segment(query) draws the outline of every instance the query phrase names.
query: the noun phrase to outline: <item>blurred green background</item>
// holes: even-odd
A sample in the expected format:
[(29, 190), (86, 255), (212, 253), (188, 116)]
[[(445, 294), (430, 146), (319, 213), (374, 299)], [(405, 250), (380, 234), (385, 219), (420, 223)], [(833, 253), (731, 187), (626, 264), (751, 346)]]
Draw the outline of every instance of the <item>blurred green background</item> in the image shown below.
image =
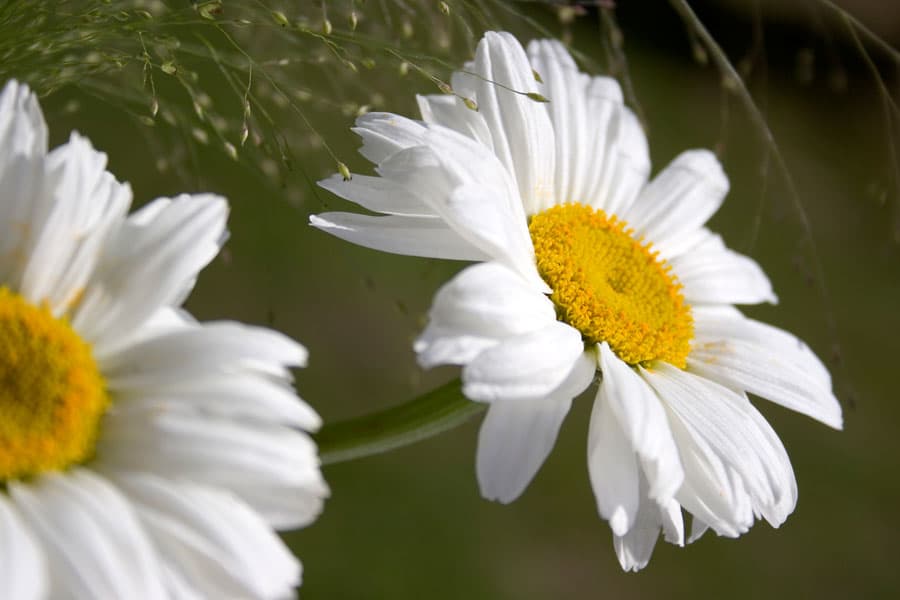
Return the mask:
[[(732, 247), (753, 256), (771, 277), (781, 304), (746, 309), (749, 314), (799, 334), (830, 365), (845, 412), (845, 431), (837, 432), (763, 401), (758, 402), (790, 452), (800, 488), (799, 507), (779, 531), (762, 522), (737, 541), (708, 535), (683, 550), (660, 541), (649, 567), (638, 575), (621, 573), (607, 526), (597, 515), (586, 472), (586, 438), (592, 391), (576, 401), (554, 451), (524, 495), (508, 507), (480, 499), (474, 477), (474, 454), (479, 417), (454, 431), (393, 452), (323, 469), (333, 493), (318, 523), (285, 536), (304, 563), (303, 598), (543, 599), (548, 598), (858, 598), (896, 597), (900, 590), (900, 483), (900, 404), (893, 386), (900, 354), (900, 203), (896, 161), (897, 125), (870, 70), (840, 21), (816, 1), (791, 12), (743, 2), (699, 5), (699, 13), (734, 61), (746, 67), (750, 89), (774, 134), (795, 183), (810, 228), (808, 233), (764, 142), (735, 95), (725, 90), (715, 69), (698, 61), (686, 30), (667, 3), (621, 2), (618, 12), (630, 80), (648, 129), (655, 172), (685, 148), (710, 147), (720, 153), (733, 191), (711, 224)], [(77, 128), (108, 154), (112, 172), (133, 185), (137, 202), (185, 191), (217, 191), (232, 201), (231, 238), (224, 253), (202, 275), (188, 306), (202, 320), (226, 318), (273, 326), (303, 342), (311, 351), (310, 367), (298, 372), (297, 389), (329, 423), (403, 402), (457, 375), (453, 368), (421, 373), (409, 344), (421, 328), (434, 290), (465, 265), (383, 254), (349, 245), (307, 226), (309, 213), (350, 207), (308, 183), (334, 172), (334, 162), (321, 146), (299, 137), (289, 176), (266, 177), (213, 148), (190, 143), (194, 156), (166, 155), (149, 143), (158, 132), (74, 87), (43, 99), (55, 146)], [(434, 93), (428, 80), (362, 70), (350, 95), (363, 105), (367, 88), (386, 110), (414, 115), (413, 93)], [(548, 8), (522, 3), (516, 10), (570, 39), (584, 55), (604, 64), (600, 19), (593, 8), (564, 28)], [(357, 155), (349, 112), (310, 105), (308, 115), (338, 157), (359, 173), (371, 167)], [(867, 16), (896, 45), (897, 18), (886, 3)], [(897, 64), (869, 46), (889, 91), (897, 97)], [(303, 84), (316, 97), (328, 98), (334, 85), (327, 71), (311, 72)], [(526, 39), (538, 35), (523, 17), (510, 14), (502, 24)], [(297, 116), (285, 109), (280, 116), (285, 131), (305, 131)], [(471, 48), (463, 44), (448, 51), (458, 65), (470, 56)], [(821, 263), (828, 295), (820, 294), (813, 261)], [(161, 157), (181, 168), (158, 170)]]

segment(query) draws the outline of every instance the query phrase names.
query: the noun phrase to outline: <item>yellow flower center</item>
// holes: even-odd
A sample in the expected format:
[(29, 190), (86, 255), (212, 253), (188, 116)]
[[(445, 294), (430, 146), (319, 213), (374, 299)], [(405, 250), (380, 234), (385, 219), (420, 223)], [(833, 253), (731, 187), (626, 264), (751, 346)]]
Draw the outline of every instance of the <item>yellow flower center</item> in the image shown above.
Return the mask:
[(109, 403), (104, 381), (93, 358), (90, 347), (72, 328), (66, 320), (55, 318), (46, 306), (35, 306), (3, 286), (0, 290), (0, 481), (31, 476), (46, 471), (62, 469), (90, 458), (93, 452), (100, 419)]
[(535, 251), (538, 271), (553, 291), (551, 298), (556, 307), (558, 318), (580, 331), (586, 343), (593, 344), (605, 341), (620, 359), (632, 366), (659, 359), (684, 369), (693, 333), (693, 321), (689, 305), (685, 303), (680, 286), (667, 263), (659, 258), (651, 246), (633, 238), (625, 223), (585, 205), (575, 203), (555, 206), (530, 218), (529, 229)]

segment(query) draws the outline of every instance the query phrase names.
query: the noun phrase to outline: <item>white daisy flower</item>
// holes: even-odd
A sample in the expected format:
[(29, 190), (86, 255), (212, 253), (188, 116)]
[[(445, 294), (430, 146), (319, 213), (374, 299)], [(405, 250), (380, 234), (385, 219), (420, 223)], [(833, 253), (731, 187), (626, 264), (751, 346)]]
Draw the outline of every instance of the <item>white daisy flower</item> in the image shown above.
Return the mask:
[(12, 81), (0, 93), (0, 485), (0, 598), (27, 600), (42, 598), (281, 598), (300, 583), (301, 566), (271, 528), (295, 528), (312, 522), (329, 491), (320, 473), (315, 444), (305, 432), (319, 427), (319, 416), (293, 393), (288, 367), (306, 364), (306, 349), (279, 333), (229, 322), (199, 324), (180, 308), (200, 270), (216, 256), (225, 236), (226, 200), (209, 194), (157, 200), (129, 216), (131, 190), (105, 170), (106, 156), (94, 150), (87, 139), (73, 133), (69, 142), (48, 153), (46, 126), (37, 100), (27, 87)]
[[(684, 544), (682, 508), (693, 514), (692, 540), (709, 528), (724, 536), (738, 537), (760, 516), (777, 528), (796, 506), (796, 485), (789, 459), (779, 439), (745, 394), (751, 392), (840, 429), (843, 418), (826, 369), (806, 345), (788, 333), (745, 317), (731, 305), (776, 301), (767, 277), (753, 260), (727, 249), (720, 237), (703, 227), (728, 192), (728, 182), (715, 156), (704, 149), (684, 152), (650, 181), (646, 137), (613, 79), (582, 74), (562, 45), (551, 40), (531, 42), (527, 53), (509, 33), (488, 33), (478, 45), (475, 60), (451, 78), (454, 92), (477, 103), (477, 113), (452, 95), (418, 97), (422, 122), (383, 112), (361, 116), (354, 130), (363, 138), (362, 154), (376, 165), (377, 176), (332, 177), (321, 186), (382, 216), (332, 212), (312, 217), (311, 224), (348, 241), (387, 252), (481, 262), (462, 271), (438, 292), (430, 312), (430, 323), (414, 345), (421, 365), (461, 364), (465, 395), (490, 406), (479, 435), (476, 474), (484, 497), (509, 503), (521, 494), (549, 453), (571, 403), (597, 376), (601, 379), (590, 423), (587, 463), (600, 515), (609, 522), (622, 568), (635, 571), (647, 564), (660, 530), (671, 543)], [(538, 93), (550, 101), (538, 103), (524, 93)]]

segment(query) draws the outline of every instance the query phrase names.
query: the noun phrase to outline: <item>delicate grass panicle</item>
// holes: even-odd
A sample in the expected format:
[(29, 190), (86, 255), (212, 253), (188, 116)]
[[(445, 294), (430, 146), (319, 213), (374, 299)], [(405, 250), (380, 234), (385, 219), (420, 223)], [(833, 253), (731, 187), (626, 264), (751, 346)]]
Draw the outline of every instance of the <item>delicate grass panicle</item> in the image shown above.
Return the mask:
[[(121, 110), (140, 124), (139, 130), (157, 157), (156, 168), (196, 180), (196, 146), (208, 145), (254, 168), (283, 188), (295, 169), (317, 169), (309, 178), (341, 161), (319, 132), (329, 120), (341, 120), (383, 108), (384, 97), (405, 75), (419, 75), (447, 94), (457, 93), (440, 76), (461, 56), (471, 54), (481, 30), (509, 27), (516, 22), (535, 31), (540, 26), (501, 0), (480, 3), (389, 0), (378, 2), (223, 2), (219, 0), (184, 2), (153, 0), (92, 2), (88, 1), (12, 0), (0, 4), (0, 82), (13, 78), (26, 82), (42, 97), (68, 86)], [(78, 110), (77, 101), (66, 106)], [(409, 86), (422, 84), (411, 78)]]

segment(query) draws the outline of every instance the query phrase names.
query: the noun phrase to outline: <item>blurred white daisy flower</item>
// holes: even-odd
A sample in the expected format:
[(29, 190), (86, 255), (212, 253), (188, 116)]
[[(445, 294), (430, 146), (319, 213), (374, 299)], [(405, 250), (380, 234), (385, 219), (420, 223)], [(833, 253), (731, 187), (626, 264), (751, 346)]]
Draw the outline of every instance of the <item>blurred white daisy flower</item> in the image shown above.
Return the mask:
[(180, 308), (199, 271), (215, 257), (225, 236), (226, 200), (209, 194), (157, 200), (129, 216), (131, 190), (105, 170), (106, 156), (94, 150), (87, 139), (73, 133), (69, 142), (48, 153), (46, 125), (36, 99), (27, 87), (12, 81), (0, 93), (0, 483), (0, 598), (27, 600), (42, 598), (274, 598), (288, 596), (300, 581), (300, 564), (271, 528), (294, 528), (313, 521), (329, 491), (320, 473), (315, 444), (305, 432), (319, 427), (319, 416), (293, 392), (289, 367), (306, 363), (306, 349), (278, 332), (227, 322), (199, 324)]
[(477, 112), (453, 95), (419, 97), (423, 122), (381, 112), (360, 117), (354, 130), (363, 138), (362, 154), (376, 165), (377, 177), (356, 175), (349, 182), (333, 176), (321, 186), (382, 216), (332, 212), (312, 217), (312, 224), (345, 240), (392, 253), (476, 261), (437, 292), (428, 327), (414, 345), (421, 365), (461, 364), (465, 395), (490, 405), (479, 435), (477, 474), (483, 496), (508, 503), (520, 495), (550, 452), (571, 402), (599, 375), (601, 379), (589, 427), (588, 468), (600, 515), (609, 521), (620, 563), (628, 571), (646, 566), (661, 529), (669, 542), (684, 544), (682, 508), (693, 514), (692, 540), (709, 528), (724, 536), (739, 536), (761, 515), (777, 528), (793, 510), (797, 495), (793, 471), (781, 441), (745, 394), (751, 392), (840, 429), (843, 418), (826, 369), (806, 345), (788, 333), (745, 317), (731, 305), (776, 301), (768, 280), (755, 261), (727, 249), (720, 237), (703, 227), (728, 192), (728, 182), (714, 154), (700, 149), (684, 152), (650, 181), (647, 139), (613, 79), (582, 74), (558, 41), (533, 41), (526, 52), (510, 34), (489, 32), (479, 44), (474, 61), (452, 76), (453, 91), (477, 104)]

